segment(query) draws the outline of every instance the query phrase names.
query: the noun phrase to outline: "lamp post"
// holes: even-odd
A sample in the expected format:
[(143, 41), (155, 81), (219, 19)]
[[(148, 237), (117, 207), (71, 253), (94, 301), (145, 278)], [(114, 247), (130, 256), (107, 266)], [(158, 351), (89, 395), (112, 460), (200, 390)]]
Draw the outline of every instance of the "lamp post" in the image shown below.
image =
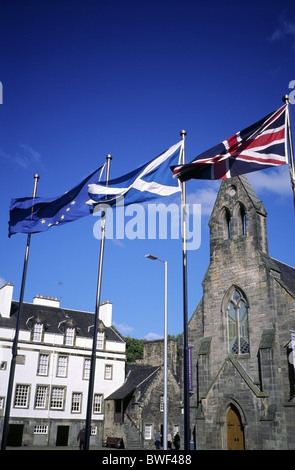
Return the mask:
[(167, 261), (162, 260), (155, 256), (150, 254), (145, 255), (145, 257), (151, 260), (156, 260), (164, 264), (164, 404), (163, 427), (163, 449), (167, 451), (167, 425), (168, 409), (167, 376), (167, 358), (168, 354), (167, 341), (167, 315), (168, 297), (167, 292), (168, 294), (167, 281)]

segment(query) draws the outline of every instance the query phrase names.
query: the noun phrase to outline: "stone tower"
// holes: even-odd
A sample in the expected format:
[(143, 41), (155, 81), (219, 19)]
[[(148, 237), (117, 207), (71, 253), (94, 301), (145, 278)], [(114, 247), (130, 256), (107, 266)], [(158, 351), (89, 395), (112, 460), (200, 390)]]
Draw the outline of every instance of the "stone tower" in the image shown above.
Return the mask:
[(287, 359), (290, 346), (290, 330), (295, 329), (295, 269), (273, 259), (268, 254), (266, 222), (266, 211), (244, 175), (222, 181), (209, 223), (210, 231), (210, 263), (203, 280), (203, 296), (189, 323), (189, 344), (193, 344), (193, 368), (194, 392), (190, 399), (191, 415), (191, 429), (197, 449), (280, 449), (295, 448), (295, 436), (291, 422), (295, 417), (293, 405), (292, 388), (294, 380), (294, 370)]

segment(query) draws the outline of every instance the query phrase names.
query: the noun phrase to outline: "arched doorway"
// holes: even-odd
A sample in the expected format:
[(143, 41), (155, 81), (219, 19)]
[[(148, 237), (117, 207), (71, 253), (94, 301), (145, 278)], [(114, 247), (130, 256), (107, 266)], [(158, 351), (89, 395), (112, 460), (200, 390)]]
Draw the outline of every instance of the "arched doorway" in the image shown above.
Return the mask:
[(231, 405), (228, 410), (226, 419), (227, 437), (227, 446), (228, 450), (245, 450), (244, 443), (244, 434), (243, 427), (240, 415), (236, 407)]

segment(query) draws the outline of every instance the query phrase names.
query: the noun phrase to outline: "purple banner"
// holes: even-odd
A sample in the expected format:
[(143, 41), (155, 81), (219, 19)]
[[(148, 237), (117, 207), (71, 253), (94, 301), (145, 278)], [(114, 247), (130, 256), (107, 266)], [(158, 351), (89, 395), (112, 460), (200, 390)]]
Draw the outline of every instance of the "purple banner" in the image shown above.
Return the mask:
[(189, 392), (193, 392), (193, 382), (192, 365), (192, 348), (190, 345), (188, 348), (188, 358), (189, 376)]

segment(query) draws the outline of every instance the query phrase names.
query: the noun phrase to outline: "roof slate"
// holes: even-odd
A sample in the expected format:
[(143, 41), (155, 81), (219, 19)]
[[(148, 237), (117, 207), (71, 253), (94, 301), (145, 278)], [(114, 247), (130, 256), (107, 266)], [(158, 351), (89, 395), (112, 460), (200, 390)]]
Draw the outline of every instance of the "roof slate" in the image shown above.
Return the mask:
[[(26, 330), (30, 329), (28, 324), (31, 317), (34, 319), (39, 318), (40, 322), (44, 323), (45, 329), (47, 332), (55, 334), (62, 334), (61, 325), (66, 322), (69, 326), (71, 325), (77, 329), (77, 333), (79, 336), (92, 338), (92, 330), (95, 320), (94, 313), (67, 309), (57, 307), (27, 303), (23, 303), (20, 319), (20, 330)], [(10, 318), (5, 318), (0, 316), (0, 327), (9, 328), (15, 328), (19, 302), (12, 300)], [(117, 342), (124, 342), (123, 338), (113, 326), (107, 328), (103, 325), (107, 340)]]
[(126, 378), (124, 384), (105, 399), (109, 400), (122, 399), (134, 393), (136, 390), (140, 392), (140, 396), (143, 396), (145, 391), (153, 380), (157, 371), (160, 370), (160, 367), (143, 365), (134, 363), (126, 363), (126, 367), (125, 374)]
[(275, 259), (273, 259), (273, 260), (278, 267), (280, 271), (281, 275), (281, 279), (283, 283), (288, 289), (289, 291), (295, 295), (295, 268), (292, 267), (286, 264)]

